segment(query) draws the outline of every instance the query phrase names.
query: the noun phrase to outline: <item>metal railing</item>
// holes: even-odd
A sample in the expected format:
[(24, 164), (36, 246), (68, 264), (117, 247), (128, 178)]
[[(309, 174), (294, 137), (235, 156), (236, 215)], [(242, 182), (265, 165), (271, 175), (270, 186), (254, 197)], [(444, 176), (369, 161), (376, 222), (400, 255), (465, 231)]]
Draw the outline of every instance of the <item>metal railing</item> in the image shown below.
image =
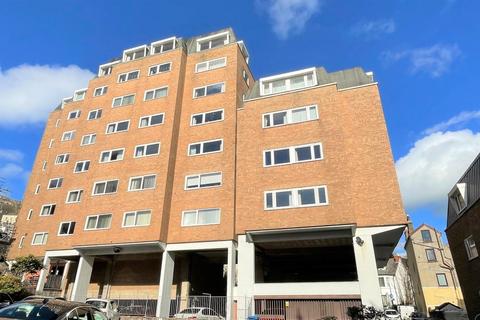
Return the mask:
[(174, 315), (179, 313), (183, 310), (189, 308), (207, 308), (213, 310), (217, 314), (221, 315), (222, 317), (226, 317), (226, 304), (227, 300), (225, 296), (210, 296), (205, 295), (201, 296), (190, 296), (186, 298), (184, 297), (177, 297), (176, 299), (172, 299), (170, 305), (170, 317), (173, 317)]

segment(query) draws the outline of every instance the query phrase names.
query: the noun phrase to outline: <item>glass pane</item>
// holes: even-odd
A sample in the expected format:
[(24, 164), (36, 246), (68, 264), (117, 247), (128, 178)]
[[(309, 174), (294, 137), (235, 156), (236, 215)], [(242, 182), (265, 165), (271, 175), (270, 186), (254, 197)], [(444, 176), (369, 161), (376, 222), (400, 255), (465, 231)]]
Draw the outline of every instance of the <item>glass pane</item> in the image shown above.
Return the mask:
[(207, 95), (209, 95), (219, 93), (223, 91), (223, 84), (215, 84), (207, 87)]
[(140, 125), (140, 127), (145, 127), (149, 125), (149, 118), (147, 117), (143, 118), (141, 118)]
[(310, 74), (306, 75), (306, 85), (309, 86), (313, 85), (313, 74)]
[(295, 148), (296, 160), (299, 161), (304, 161), (311, 160), (312, 158), (311, 151), (311, 147), (309, 146), (305, 146), (307, 147), (301, 147)]
[(302, 76), (297, 76), (290, 79), (290, 88), (292, 89), (296, 89), (305, 87), (304, 75), (300, 75)]
[(223, 67), (225, 64), (225, 60), (223, 57), (222, 59), (218, 59), (214, 60), (209, 63), (209, 69), (213, 69)]
[(296, 122), (307, 121), (307, 113), (306, 109), (298, 109), (292, 111), (292, 122)]
[(168, 51), (173, 49), (174, 43), (174, 41), (169, 42), (165, 43), (162, 46), (162, 52)]
[(154, 95), (154, 91), (148, 91), (145, 95), (145, 100), (149, 100), (153, 99)]
[(271, 166), (271, 151), (267, 151), (266, 153), (265, 151), (265, 165), (269, 166), (270, 164)]
[(226, 41), (226, 37), (221, 37), (219, 38), (218, 38), (211, 40), (211, 48), (213, 48), (224, 45), (225, 41)]
[(223, 111), (215, 111), (217, 112), (213, 112), (207, 113), (205, 115), (205, 122), (217, 121), (222, 119), (222, 117)]
[(126, 74), (123, 74), (119, 76), (119, 82), (125, 82), (126, 80)]
[(151, 224), (150, 223), (151, 215), (150, 211), (141, 211), (137, 212), (137, 218), (136, 225), (142, 226)]
[(187, 177), (187, 180), (186, 185), (187, 189), (199, 187), (200, 176), (193, 176), (191, 177)]
[(317, 119), (318, 117), (317, 112), (317, 108), (313, 106), (309, 108), (309, 115), (311, 120), (313, 119)]
[(271, 119), (270, 115), (264, 115), (264, 127), (268, 127), (271, 126)]
[(199, 210), (198, 215), (198, 224), (212, 224), (219, 223), (220, 219), (220, 210), (218, 209), (207, 209), (205, 210)]
[(135, 179), (131, 179), (130, 186), (130, 190), (139, 190), (141, 187), (142, 178), (133, 178)]
[(273, 206), (273, 198), (272, 193), (267, 193), (266, 196), (266, 207), (268, 208), (272, 208)]
[(62, 223), (60, 229), (59, 233), (62, 234), (68, 234), (69, 224), (70, 223)]
[(205, 88), (197, 88), (199, 89), (195, 89), (195, 97), (198, 97), (205, 96)]
[(153, 176), (145, 176), (143, 182), (143, 187), (144, 189), (153, 188), (155, 187), (156, 177), (156, 176), (151, 175)]
[(315, 159), (319, 159), (322, 158), (321, 150), (320, 145), (315, 145), (314, 148), (314, 155)]
[(159, 144), (151, 144), (146, 146), (146, 155), (151, 155), (160, 153), (159, 152)]
[(139, 157), (144, 155), (144, 153), (145, 147), (143, 146), (138, 146), (137, 148), (136, 146), (135, 153), (135, 157)]
[(38, 244), (42, 243), (43, 234), (37, 234), (33, 236), (35, 237), (34, 238), (33, 242), (34, 244)]
[(117, 127), (117, 131), (124, 131), (128, 129), (129, 123), (128, 121), (126, 121), (118, 123)]
[(68, 201), (69, 202), (73, 202), (77, 201), (77, 198), (78, 192), (71, 192), (70, 194), (69, 192)]
[(98, 228), (108, 228), (110, 225), (111, 216), (109, 215), (102, 215), (98, 217), (97, 229)]
[(76, 222), (71, 222), (69, 226), (69, 230), (68, 232), (69, 234), (73, 234), (75, 229)]
[(168, 92), (167, 88), (161, 88), (163, 89), (159, 89), (155, 91), (155, 99), (159, 98), (164, 97), (167, 95), (167, 90)]
[(203, 115), (201, 114), (197, 115), (194, 115), (192, 118), (192, 124), (195, 125), (202, 124), (203, 120)]
[(124, 226), (134, 226), (135, 224), (135, 214), (134, 212), (130, 212), (130, 213), (125, 214), (124, 222)]
[(83, 169), (83, 171), (87, 171), (89, 168), (90, 161), (86, 161), (82, 164), (84, 164)]
[(193, 144), (195, 145), (190, 145), (189, 152), (190, 155), (195, 155), (200, 153), (200, 151), (201, 145), (199, 144)]
[(273, 114), (273, 125), (277, 125), (286, 124), (287, 122), (287, 112), (278, 112)]
[(219, 151), (221, 148), (222, 142), (223, 141), (220, 140), (216, 141), (208, 142), (204, 143), (203, 152), (205, 153)]
[(312, 189), (306, 189), (300, 190), (298, 191), (299, 199), (299, 204), (302, 205), (306, 205), (315, 204), (315, 191), (312, 187)]
[(190, 212), (184, 212), (183, 215), (183, 225), (188, 226), (197, 224), (196, 223), (196, 212), (192, 211), (188, 211)]
[(196, 70), (198, 72), (202, 72), (207, 70), (207, 63), (205, 62), (198, 64)]
[(110, 152), (108, 151), (106, 152), (102, 152), (101, 157), (101, 162), (104, 162), (109, 161), (110, 157)]
[(286, 90), (286, 83), (285, 79), (281, 79), (283, 80), (277, 80), (272, 82), (272, 92), (274, 93), (281, 92)]
[(149, 75), (153, 75), (156, 74), (158, 69), (157, 70), (157, 66), (153, 66), (155, 67), (151, 67), (149, 71)]
[(319, 203), (321, 204), (325, 204), (327, 203), (326, 190), (324, 187), (318, 189), (319, 197)]
[(94, 217), (89, 217), (87, 220), (87, 224), (86, 229), (94, 229), (96, 225), (97, 218), (96, 216)]
[(209, 49), (209, 41), (205, 41), (207, 42), (200, 43), (200, 51), (204, 50)]
[(284, 207), (291, 206), (292, 204), (292, 192), (290, 191), (282, 191), (276, 193), (276, 207)]
[(273, 151), (274, 155), (274, 164), (278, 164), (289, 163), (290, 161), (290, 154), (289, 149), (284, 149), (280, 150), (277, 150)]
[(163, 123), (163, 115), (161, 114), (159, 115), (155, 115), (151, 117), (151, 125), (159, 124)]
[(108, 181), (106, 187), (105, 192), (108, 193), (112, 193), (117, 191), (117, 189), (118, 181)]
[(119, 98), (115, 98), (113, 102), (113, 106), (116, 107), (121, 105), (122, 98), (120, 96)]
[(170, 65), (171, 67), (170, 63), (168, 63), (160, 65), (158, 69), (159, 69), (160, 72), (165, 72), (170, 70)]
[(102, 182), (104, 183), (98, 183), (95, 185), (94, 194), (103, 194), (105, 191), (106, 183)]
[(210, 174), (207, 174), (201, 175), (200, 182), (200, 186), (203, 187), (216, 186), (221, 184), (221, 174), (219, 173), (214, 173)]

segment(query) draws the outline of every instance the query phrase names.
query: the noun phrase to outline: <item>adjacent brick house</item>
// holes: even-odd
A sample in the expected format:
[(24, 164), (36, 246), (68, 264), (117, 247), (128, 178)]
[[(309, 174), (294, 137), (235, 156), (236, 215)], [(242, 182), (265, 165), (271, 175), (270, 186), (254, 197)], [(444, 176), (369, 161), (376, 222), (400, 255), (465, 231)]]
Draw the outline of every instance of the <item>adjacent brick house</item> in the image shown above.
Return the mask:
[[(86, 296), (131, 297), (140, 292), (156, 301), (156, 315), (169, 316), (172, 298), (196, 295), (226, 296), (226, 306), (220, 312), (232, 319), (233, 305), (245, 315), (261, 312), (259, 304), (249, 304), (245, 297), (268, 300), (308, 298), (332, 306), (331, 312), (344, 319), (347, 304), (361, 303), (383, 307), (376, 270), (386, 264), (406, 225), (378, 89), (372, 74), (357, 68), (331, 73), (322, 68), (311, 68), (254, 80), (248, 65), (249, 55), (244, 43), (238, 40), (230, 28), (206, 35), (186, 39), (174, 37), (126, 50), (120, 59), (100, 66), (98, 76), (84, 89), (78, 90), (50, 115), (26, 192), (11, 258), (30, 253), (44, 257), (45, 264), (55, 267), (42, 272), (37, 291), (54, 290), (75, 300), (83, 300)], [(61, 285), (49, 285), (53, 270)], [(294, 315), (293, 303), (285, 313)]]

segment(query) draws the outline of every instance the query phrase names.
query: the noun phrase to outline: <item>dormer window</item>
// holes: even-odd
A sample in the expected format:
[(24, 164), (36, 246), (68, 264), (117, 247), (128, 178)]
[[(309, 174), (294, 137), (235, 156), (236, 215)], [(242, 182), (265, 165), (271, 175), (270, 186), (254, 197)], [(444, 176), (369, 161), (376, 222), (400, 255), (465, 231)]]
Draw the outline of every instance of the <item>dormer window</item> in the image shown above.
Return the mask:
[(172, 50), (176, 48), (176, 39), (177, 38), (174, 37), (170, 38), (158, 41), (151, 44), (151, 54), (158, 54), (166, 52)]
[(80, 89), (82, 90), (78, 90), (74, 92), (73, 101), (79, 101), (84, 99), (86, 94), (86, 89)]
[(229, 43), (229, 34), (228, 32), (224, 32), (222, 33), (197, 39), (197, 51), (201, 51), (210, 49), (218, 47), (225, 45)]
[(260, 85), (261, 95), (266, 95), (279, 93), (287, 91), (300, 89), (309, 87), (317, 85), (317, 80), (315, 70), (315, 68), (310, 68), (308, 69), (302, 70), (285, 74), (260, 79)]
[(114, 65), (120, 62), (120, 60), (116, 61), (105, 64), (99, 66), (98, 76), (100, 77), (103, 76), (107, 76), (111, 74), (113, 70), (113, 65)]
[(123, 61), (125, 62), (134, 60), (145, 57), (149, 52), (149, 48), (145, 45), (142, 46), (130, 49), (124, 51), (123, 56)]
[(449, 198), (453, 207), (457, 214), (458, 214), (465, 209), (467, 205), (467, 201), (466, 184), (464, 183), (458, 183), (451, 192), (449, 196)]

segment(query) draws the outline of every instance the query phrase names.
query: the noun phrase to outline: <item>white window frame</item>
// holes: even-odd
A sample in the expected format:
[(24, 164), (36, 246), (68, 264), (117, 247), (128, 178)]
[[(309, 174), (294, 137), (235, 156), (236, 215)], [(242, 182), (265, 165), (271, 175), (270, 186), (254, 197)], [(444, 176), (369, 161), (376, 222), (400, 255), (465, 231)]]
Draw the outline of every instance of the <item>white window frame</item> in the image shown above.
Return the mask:
[[(111, 228), (111, 227), (113, 216), (111, 213), (101, 213), (103, 214), (88, 215), (86, 218), (84, 227), (84, 231), (85, 231), (106, 230)], [(106, 215), (110, 216), (109, 226), (104, 228), (99, 228), (97, 227), (98, 225), (99, 217), (102, 216), (108, 216)], [(96, 217), (96, 224), (95, 222), (96, 227), (95, 228), (87, 228), (89, 218), (91, 218), (92, 217)]]
[[(98, 97), (104, 95), (108, 92), (108, 86), (99, 86), (101, 87), (96, 87), (93, 91), (93, 97)], [(97, 90), (100, 90), (100, 94), (96, 94)]]
[[(157, 142), (154, 142), (145, 144), (137, 145), (134, 147), (134, 151), (133, 158), (140, 158), (156, 156), (160, 154), (161, 150), (161, 144), (158, 140)], [(155, 145), (158, 144), (158, 152), (154, 154), (145, 155), (137, 156), (137, 151), (136, 153), (137, 148), (141, 147), (145, 147), (145, 153), (146, 151), (147, 146), (154, 145)]]
[(118, 61), (115, 61), (100, 65), (99, 68), (98, 73), (98, 77), (101, 77), (111, 75), (113, 70), (113, 66), (121, 62), (121, 60), (116, 60)]
[[(222, 58), (217, 58), (201, 62), (197, 63), (195, 66), (195, 73), (200, 73), (209, 71), (226, 67), (227, 63), (227, 57), (220, 57)], [(223, 60), (223, 65), (219, 65), (217, 66), (211, 67), (212, 62), (215, 62), (220, 60)], [(206, 64), (206, 69), (200, 71), (198, 70), (200, 65), (204, 65), (202, 64)]]
[[(84, 88), (82, 89), (81, 89), (74, 91), (73, 100), (74, 101), (80, 101), (85, 99), (87, 90), (89, 88)], [(81, 93), (83, 92), (83, 95), (81, 95), (81, 98), (76, 97)]]
[(77, 109), (76, 110), (70, 111), (68, 115), (67, 120), (72, 120), (77, 119), (79, 118), (81, 114), (81, 110)]
[[(55, 177), (57, 178), (53, 178), (49, 179), (49, 181), (47, 187), (48, 190), (53, 190), (61, 188), (61, 187), (63, 184), (63, 177)], [(60, 180), (57, 183), (57, 187), (53, 188), (50, 187), (50, 184), (52, 180)], [(62, 185), (58, 186), (58, 183), (61, 179), (61, 184)]]
[[(227, 31), (225, 31), (208, 36), (196, 39), (196, 51), (199, 52), (208, 50), (213, 49), (211, 44), (212, 40), (226, 36), (226, 38), (224, 41), (224, 46), (230, 43), (230, 33)], [(209, 43), (208, 49), (206, 49), (200, 50), (202, 42), (203, 43), (208, 41)], [(216, 48), (221, 47), (219, 46), (217, 47), (213, 47)]]
[[(172, 69), (172, 62), (165, 62), (163, 63), (162, 63), (150, 66), (148, 69), (148, 76), (153, 76), (161, 74), (168, 72), (170, 72)], [(159, 67), (164, 65), (169, 65), (169, 69), (166, 71), (157, 71), (161, 68)], [(151, 72), (153, 68), (156, 68), (157, 72), (153, 74)]]
[(67, 164), (69, 162), (70, 154), (68, 153), (62, 153), (64, 154), (59, 154), (56, 156), (54, 164), (57, 165)]
[[(127, 228), (142, 227), (146, 227), (151, 225), (152, 211), (151, 209), (146, 209), (142, 210), (138, 210), (125, 212), (124, 213), (122, 220), (122, 228)], [(139, 212), (149, 212), (150, 216), (149, 223), (147, 224), (136, 224), (137, 222), (137, 216)], [(126, 225), (126, 218), (128, 214), (132, 214), (133, 212), (134, 216), (135, 224), (133, 225)]]
[[(200, 208), (202, 209), (198, 209), (186, 210), (182, 211), (181, 226), (184, 227), (196, 227), (200, 226), (219, 225), (221, 222), (221, 208)], [(215, 223), (210, 223), (200, 224), (198, 223), (199, 211), (204, 211), (207, 210), (218, 210), (219, 221)], [(190, 212), (195, 212), (196, 214), (196, 223), (192, 225), (185, 225), (184, 223), (184, 219), (185, 213), (189, 213)]]
[[(150, 55), (160, 54), (174, 50), (177, 48), (177, 39), (174, 35), (174, 37), (167, 38), (162, 40), (156, 41), (150, 44)], [(163, 47), (163, 45), (173, 41), (173, 44), (172, 49), (166, 50), (164, 52)], [(161, 47), (161, 48), (160, 52), (155, 53), (155, 48), (157, 47)]]
[[(148, 101), (157, 100), (162, 98), (166, 98), (168, 96), (169, 90), (168, 86), (164, 86), (160, 87), (146, 90), (145, 89), (143, 101)], [(160, 96), (162, 97), (155, 98), (155, 92), (158, 90), (164, 90), (162, 89), (166, 89), (166, 93), (165, 96)], [(147, 93), (151, 93), (149, 92), (153, 92), (153, 97), (154, 98), (146, 100)]]
[[(89, 160), (81, 160), (76, 162), (73, 169), (73, 173), (77, 174), (78, 173), (83, 173), (88, 171), (90, 169), (85, 170), (85, 166), (88, 161), (89, 166), (90, 168), (91, 161)], [(75, 171), (76, 168), (79, 163), (82, 163), (82, 170), (80, 171)]]
[[(157, 126), (164, 124), (165, 120), (165, 113), (161, 112), (163, 113), (152, 114), (152, 115), (141, 116), (139, 119), (138, 128), (146, 128), (150, 127)], [(162, 117), (162, 122), (160, 123), (154, 124), (150, 124), (151, 122), (152, 117), (156, 116), (160, 116), (161, 115)], [(143, 119), (148, 119), (149, 124), (145, 126), (141, 126), (141, 123)]]
[[(478, 249), (474, 240), (473, 239), (473, 235), (471, 235), (464, 239), (464, 243), (467, 254), (467, 257), (469, 261), (474, 259), (478, 257), (479, 256)], [(473, 253), (472, 252), (473, 247), (475, 249), (476, 253), (477, 254)]]
[[(123, 120), (119, 121), (113, 122), (107, 124), (106, 126), (105, 133), (107, 135), (119, 133), (126, 132), (130, 129), (130, 120)], [(119, 122), (120, 123), (124, 123), (122, 122), (127, 122), (128, 124), (127, 129), (121, 131), (117, 131)], [(114, 131), (110, 132), (108, 132), (108, 129), (110, 125), (115, 125), (115, 127)]]
[[(262, 128), (266, 129), (271, 128), (283, 126), (296, 124), (303, 123), (311, 121), (319, 120), (319, 116), (318, 105), (314, 104), (310, 105), (309, 105), (287, 109), (280, 110), (266, 113), (262, 114), (261, 120), (262, 122)], [(306, 109), (307, 113), (307, 117), (308, 119), (304, 121), (293, 122), (292, 117), (292, 113), (295, 111), (300, 110), (302, 109)], [(288, 113), (287, 114), (287, 119), (286, 123), (274, 125), (273, 122), (273, 115), (278, 113), (282, 113), (284, 112)], [(311, 107), (315, 107), (316, 113), (316, 118), (311, 118), (310, 115), (310, 109)], [(265, 123), (265, 116), (269, 116), (272, 124), (270, 126), (266, 126)]]
[[(315, 67), (309, 68), (277, 75), (261, 78), (259, 80), (260, 92), (260, 96), (273, 95), (282, 94), (288, 92), (302, 90), (313, 87), (318, 85), (318, 81)], [(307, 86), (300, 88), (292, 89), (290, 83), (290, 79), (302, 75), (305, 77), (310, 74), (312, 74), (312, 85)], [(274, 82), (279, 80), (286, 80), (285, 84), (286, 88), (285, 90), (273, 93), (273, 82)], [(264, 83), (269, 83), (270, 92), (266, 93), (264, 89)]]
[(47, 163), (47, 162), (45, 159), (42, 164), (42, 171), (46, 171)]
[(76, 221), (61, 221), (59, 225), (58, 232), (57, 231), (57, 236), (62, 236), (60, 237), (68, 236), (72, 236), (74, 234), (74, 230), (73, 229), (72, 233), (61, 234), (60, 232), (63, 224), (68, 224), (68, 231), (69, 233), (72, 227), (72, 222), (74, 225), (74, 229), (76, 225)]
[[(117, 79), (117, 83), (124, 83), (129, 81), (136, 80), (140, 78), (140, 70), (138, 69), (136, 70), (134, 70), (118, 74)], [(130, 74), (134, 74), (132, 73), (137, 73), (137, 77), (132, 79), (128, 79)], [(122, 81), (119, 79), (123, 76), (125, 75), (125, 79), (126, 80)]]
[[(327, 186), (325, 185), (318, 185), (316, 186), (311, 186), (296, 188), (283, 189), (269, 190), (264, 192), (264, 210), (267, 211), (287, 209), (304, 208), (323, 206), (329, 205), (329, 200)], [(299, 191), (309, 189), (314, 189), (315, 199), (315, 204), (301, 205), (299, 202), (298, 190)], [(275, 207), (276, 199), (276, 192), (292, 192), (292, 205), (288, 206), (280, 207)], [(325, 197), (326, 203), (320, 203), (319, 195), (318, 190), (319, 188), (323, 188), (325, 192)], [(268, 209), (267, 204), (267, 194), (272, 193), (272, 203), (273, 207)]]
[[(118, 149), (114, 149), (104, 150), (100, 152), (99, 163), (107, 163), (120, 161), (124, 160), (125, 156), (125, 148), (116, 148)], [(113, 160), (111, 160), (112, 153), (116, 151), (122, 151), (122, 155), (121, 158)], [(102, 155), (108, 152), (109, 154), (109, 160), (107, 161), (102, 161)]]
[(35, 195), (39, 194), (40, 188), (40, 184), (37, 184), (34, 192)]
[[(130, 192), (134, 192), (148, 190), (152, 190), (156, 188), (157, 182), (157, 175), (155, 174), (146, 174), (146, 175), (130, 177), (128, 183), (128, 187), (127, 191)], [(154, 186), (152, 187), (147, 188), (143, 188), (144, 181), (146, 177), (152, 177), (152, 175), (155, 179), (154, 180)], [(131, 186), (132, 180), (134, 180), (135, 179), (141, 179), (141, 182), (142, 188), (138, 189), (132, 189)]]
[[(144, 58), (149, 55), (149, 47), (146, 45), (141, 45), (143, 46), (139, 46), (132, 48), (124, 50), (123, 53), (122, 61), (125, 62), (133, 61), (139, 59)], [(139, 57), (135, 57), (138, 55), (136, 54), (140, 52), (143, 51), (143, 56)], [(133, 52), (133, 55), (130, 59), (129, 55), (132, 54)]]
[[(101, 108), (92, 110), (88, 113), (87, 120), (88, 121), (96, 120), (100, 118), (101, 118), (102, 113), (103, 113)], [(94, 118), (90, 118), (90, 115), (93, 113), (95, 113), (95, 117)]]
[(26, 236), (22, 236), (19, 241), (18, 248), (23, 248), (25, 237)]
[[(46, 245), (46, 244), (48, 240), (48, 232), (35, 232), (32, 237), (31, 245), (34, 246)], [(42, 235), (42, 239), (41, 243), (34, 243), (34, 241), (37, 235)]]
[(455, 186), (449, 194), (449, 198), (452, 204), (453, 208), (457, 214), (458, 215), (464, 211), (466, 209), (468, 205), (467, 192), (467, 184), (465, 183), (459, 183), (455, 185)]
[[(118, 179), (112, 179), (110, 180), (94, 181), (91, 195), (94, 196), (101, 196), (114, 194), (118, 193), (119, 188), (120, 184), (120, 180)], [(108, 183), (108, 182), (111, 182), (116, 181), (117, 183), (117, 187), (115, 192), (113, 192), (105, 193), (107, 192), (95, 194), (96, 185), (101, 183), (105, 183), (105, 190), (106, 192), (106, 187)]]
[[(218, 109), (200, 113), (192, 114), (190, 118), (190, 126), (194, 127), (195, 126), (200, 126), (218, 122), (224, 121), (225, 116), (225, 112), (223, 108), (222, 109)], [(207, 114), (212, 113), (218, 112), (220, 111), (222, 112), (222, 116), (221, 119), (207, 122), (205, 122), (205, 118)], [(200, 114), (202, 117), (202, 123), (194, 124), (193, 121), (195, 116), (199, 116)]]
[(60, 123), (60, 119), (57, 119), (55, 123), (55, 127), (58, 128)]
[[(321, 142), (314, 142), (316, 143), (311, 143), (300, 145), (291, 146), (272, 149), (264, 150), (263, 153), (263, 165), (265, 168), (269, 167), (273, 167), (303, 163), (324, 160), (323, 146)], [(274, 152), (281, 150), (286, 150), (287, 148), (289, 152), (290, 162), (286, 163), (274, 164)], [(307, 160), (296, 160), (295, 149), (299, 148), (303, 148), (306, 147), (310, 147), (310, 151), (313, 159)], [(315, 154), (314, 147), (319, 145), (320, 149), (320, 158), (315, 158)], [(272, 153), (271, 154), (271, 164), (269, 165), (266, 164), (266, 157), (268, 152)]]
[[(56, 203), (50, 203), (48, 204), (43, 204), (40, 210), (39, 215), (39, 216), (44, 217), (52, 216), (54, 215), (57, 208), (57, 207)], [(48, 214), (42, 214), (44, 210), (45, 207), (49, 207)], [(51, 213), (54, 206), (55, 208), (52, 215), (52, 213)]]
[[(214, 83), (203, 86), (193, 88), (192, 98), (195, 99), (197, 99), (223, 93), (225, 93), (226, 89), (226, 83), (225, 81), (223, 82)], [(207, 91), (208, 87), (217, 85), (221, 84), (222, 86), (222, 91), (214, 94), (209, 94), (208, 96)], [(205, 95), (200, 96), (196, 97), (195, 94), (196, 90), (204, 88), (205, 90)]]
[(31, 220), (31, 219), (33, 215), (33, 209), (29, 209), (26, 220)]
[[(121, 96), (114, 97), (112, 100), (112, 108), (118, 108), (135, 104), (135, 101), (136, 95), (134, 92), (133, 94), (129, 94)], [(127, 104), (123, 104), (123, 102), (126, 97), (131, 97), (129, 96), (133, 96), (133, 100), (132, 103)], [(121, 101), (120, 105), (116, 106), (114, 104), (115, 100), (120, 98), (121, 100)]]
[[(67, 131), (63, 132), (61, 140), (62, 142), (67, 141), (71, 141), (75, 138), (75, 134), (76, 130), (69, 130), (71, 131)], [(68, 134), (70, 135), (70, 139), (66, 139), (66, 135)]]
[[(216, 171), (212, 172), (208, 172), (196, 174), (188, 175), (185, 176), (184, 183), (184, 189), (185, 191), (202, 189), (217, 188), (222, 187), (223, 183), (223, 172), (221, 171)], [(202, 176), (211, 175), (213, 174), (219, 174), (220, 176), (220, 183), (219, 185), (202, 187), (200, 184)], [(199, 180), (198, 186), (193, 188), (188, 188), (187, 186), (187, 182), (189, 178), (198, 178)]]
[[(188, 144), (187, 149), (187, 156), (191, 156), (191, 157), (195, 156), (199, 156), (201, 155), (218, 153), (223, 152), (224, 145), (223, 138), (219, 139), (216, 139), (201, 141)], [(220, 150), (216, 151), (208, 152), (207, 153), (203, 152), (204, 146), (207, 143), (211, 142), (215, 142), (216, 141), (221, 141), (221, 145)], [(195, 144), (199, 144), (201, 145), (200, 149), (200, 153), (191, 155), (190, 152), (190, 147), (193, 145), (197, 145)]]
[[(68, 191), (67, 196), (65, 202), (67, 204), (69, 204), (80, 203), (82, 199), (84, 192), (84, 190), (82, 189), (78, 189), (76, 190), (72, 190)], [(74, 192), (78, 192), (78, 195), (76, 200), (74, 201), (69, 201), (70, 195), (70, 194)]]
[[(96, 143), (96, 133), (92, 133), (92, 134), (83, 135), (81, 139), (80, 146), (84, 146), (91, 145)], [(88, 143), (84, 143), (84, 139), (88, 137), (89, 138), (89, 142)], [(94, 141), (92, 143), (92, 137)]]
[(49, 143), (48, 148), (51, 149), (53, 145), (55, 139), (50, 139)]

